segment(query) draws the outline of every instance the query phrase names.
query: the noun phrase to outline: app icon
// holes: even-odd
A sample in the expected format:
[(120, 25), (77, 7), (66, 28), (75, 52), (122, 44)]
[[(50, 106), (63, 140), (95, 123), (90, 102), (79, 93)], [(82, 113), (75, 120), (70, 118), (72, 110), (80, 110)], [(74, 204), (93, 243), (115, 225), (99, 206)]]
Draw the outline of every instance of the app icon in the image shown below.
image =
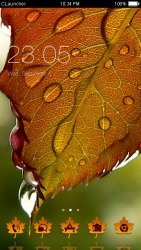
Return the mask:
[(126, 234), (131, 234), (132, 232), (132, 231), (134, 224), (127, 221), (125, 217), (123, 217), (121, 221), (120, 219), (120, 222), (114, 224), (115, 226), (115, 228), (117, 232), (117, 234), (122, 234), (123, 238), (125, 235)]
[(98, 234), (104, 234), (104, 232), (106, 228), (106, 224), (105, 223), (100, 221), (97, 216), (95, 220), (94, 220), (90, 223), (88, 223), (88, 227), (90, 235), (91, 234), (95, 234), (96, 235), (95, 238), (97, 238)]
[(42, 217), (40, 221), (39, 219), (39, 222), (33, 224), (34, 226), (35, 231), (36, 229), (35, 233), (40, 234), (41, 234), (41, 238), (43, 238), (44, 234), (47, 234), (52, 233), (50, 231), (52, 227), (52, 223), (48, 222), (46, 222), (48, 221), (43, 218), (45, 217)]
[(12, 222), (6, 224), (7, 226), (8, 231), (9, 229), (8, 233), (10, 234), (14, 234), (14, 237), (15, 239), (17, 234), (22, 234), (25, 227), (25, 223), (19, 222), (21, 221), (16, 218), (18, 217), (15, 217), (13, 221), (12, 219)]
[(68, 237), (69, 239), (71, 234), (74, 234), (79, 233), (77, 231), (79, 227), (79, 223), (74, 222), (70, 216), (67, 221), (66, 219), (66, 222), (62, 223), (60, 223), (62, 229), (62, 233), (67, 234), (68, 234)]

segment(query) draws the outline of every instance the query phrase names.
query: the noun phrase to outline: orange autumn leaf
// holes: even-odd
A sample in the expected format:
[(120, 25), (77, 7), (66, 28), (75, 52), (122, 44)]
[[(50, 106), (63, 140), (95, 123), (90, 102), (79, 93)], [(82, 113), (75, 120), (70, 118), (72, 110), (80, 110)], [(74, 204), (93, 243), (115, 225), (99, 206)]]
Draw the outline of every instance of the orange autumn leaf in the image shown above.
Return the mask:
[(6, 224), (7, 225), (8, 233), (10, 234), (14, 234), (15, 235), (14, 237), (15, 239), (17, 234), (22, 234), (25, 227), (25, 223), (19, 222), (21, 221), (16, 218), (18, 217), (16, 217), (12, 220), (13, 221)]
[(52, 223), (51, 223), (44, 219), (44, 217), (42, 217), (40, 221), (39, 219), (39, 222), (33, 224), (34, 226), (35, 231), (36, 229), (35, 233), (40, 234), (41, 234), (42, 239), (44, 234), (49, 234), (52, 227)]
[(117, 232), (117, 234), (131, 234), (132, 232), (132, 231), (134, 224), (127, 221), (125, 217), (123, 217), (122, 220), (121, 219), (119, 223), (115, 223), (114, 226), (115, 224), (115, 228)]
[(12, 26), (12, 44), (4, 70), (0, 75), (0, 89), (10, 99), (13, 112), (18, 121), (17, 126), (11, 133), (12, 159), (15, 165), (24, 170), (24, 183), (21, 188), (20, 193), (21, 202), (25, 210), (24, 193), (26, 184), (30, 184), (33, 192), (37, 192), (37, 199), (31, 208), (29, 215), (34, 218), (39, 208), (48, 196), (54, 197), (62, 188), (73, 187), (87, 179), (87, 183), (96, 178), (100, 178), (127, 162), (133, 154), (138, 154), (141, 148), (141, 108), (140, 104), (141, 84), (141, 45), (140, 41), (141, 33), (141, 9), (134, 9), (78, 8), (67, 8), (49, 9), (39, 8), (34, 9), (6, 8), (1, 11), (4, 24)]
[(94, 220), (90, 223), (88, 223), (88, 225), (89, 233), (94, 234), (96, 234), (96, 238), (98, 234), (103, 234), (106, 228), (106, 224), (102, 222), (98, 219), (98, 218), (97, 216), (95, 220)]
[(79, 223), (74, 222), (70, 216), (67, 221), (66, 219), (66, 222), (60, 223), (62, 229), (62, 233), (66, 234), (70, 234), (69, 235), (68, 237), (69, 239), (71, 234), (74, 234), (79, 233), (77, 231), (79, 227)]

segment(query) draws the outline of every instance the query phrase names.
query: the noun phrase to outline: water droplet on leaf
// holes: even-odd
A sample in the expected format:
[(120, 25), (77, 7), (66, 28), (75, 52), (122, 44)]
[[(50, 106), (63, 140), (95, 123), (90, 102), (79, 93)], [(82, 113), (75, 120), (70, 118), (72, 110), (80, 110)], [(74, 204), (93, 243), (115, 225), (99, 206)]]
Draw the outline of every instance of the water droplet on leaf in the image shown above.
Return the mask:
[(74, 159), (73, 155), (72, 157), (71, 155), (68, 159), (69, 162), (72, 162)]
[(72, 69), (69, 73), (69, 77), (70, 79), (74, 79), (78, 77), (82, 74), (82, 69), (80, 68), (76, 68)]
[(129, 46), (127, 45), (123, 45), (120, 50), (120, 55), (127, 55), (129, 52)]
[(62, 152), (69, 143), (72, 138), (72, 130), (71, 133), (68, 133), (69, 127), (71, 123), (72, 122), (65, 122), (61, 124), (59, 125), (61, 126), (58, 126), (54, 139), (53, 143), (54, 149), (57, 155), (59, 155), (61, 152), (62, 154)]
[(113, 61), (114, 60), (110, 59), (106, 61), (104, 66), (106, 66), (104, 67), (108, 69), (113, 65)]
[(23, 171), (23, 178), (26, 182), (27, 184), (33, 187), (37, 187), (38, 183), (35, 179), (33, 173), (30, 171)]
[(54, 101), (61, 95), (62, 91), (62, 86), (58, 83), (54, 83), (50, 85), (45, 89), (43, 97), (43, 100), (46, 102), (50, 102)]
[(82, 57), (84, 58), (84, 59), (88, 57), (88, 54), (86, 53), (84, 53)]
[(29, 22), (30, 23), (35, 21), (40, 17), (41, 13), (39, 10), (34, 10), (30, 12), (29, 12), (26, 17), (27, 22)]
[(75, 57), (76, 56), (78, 56), (81, 52), (81, 50), (79, 48), (75, 48), (71, 50), (71, 55)]
[(138, 84), (137, 86), (138, 90), (141, 90), (141, 84)]
[(56, 168), (57, 172), (62, 173), (65, 171), (65, 166), (63, 162), (59, 161), (57, 165), (56, 164)]
[(32, 57), (31, 54), (31, 52), (25, 52), (24, 54), (23, 52), (22, 59), (22, 63), (28, 63), (28, 59)]
[(79, 25), (84, 19), (84, 15), (83, 12), (79, 11), (74, 11), (76, 12), (71, 12), (59, 18), (54, 28), (54, 32), (59, 33), (59, 32), (63, 32), (69, 30), (70, 30), (75, 27)]
[(36, 188), (35, 188), (28, 184), (24, 181), (23, 181), (20, 187), (19, 192), (19, 200), (21, 205), (24, 210), (28, 215), (30, 218), (31, 216), (31, 214), (34, 209), (35, 205), (36, 205), (37, 197), (37, 192)]
[(123, 99), (123, 103), (126, 105), (132, 105), (134, 103), (134, 99), (133, 98), (129, 96), (125, 96)]
[(81, 159), (79, 162), (80, 167), (81, 166), (84, 166), (86, 164), (86, 160), (85, 159)]
[(108, 130), (110, 127), (111, 126), (111, 122), (109, 118), (105, 116), (106, 117), (101, 117), (98, 122), (99, 126), (102, 130)]

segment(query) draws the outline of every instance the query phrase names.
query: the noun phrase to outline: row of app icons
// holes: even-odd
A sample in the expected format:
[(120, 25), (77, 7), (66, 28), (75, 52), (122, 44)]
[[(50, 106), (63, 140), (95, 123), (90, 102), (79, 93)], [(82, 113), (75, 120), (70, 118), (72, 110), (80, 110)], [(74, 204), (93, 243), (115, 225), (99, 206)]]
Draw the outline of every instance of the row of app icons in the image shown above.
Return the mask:
[[(80, 249), (76, 246), (72, 246), (68, 245), (70, 246), (64, 246), (61, 248), (59, 249), (62, 250), (78, 250)], [(118, 246), (112, 249), (119, 250), (132, 250), (132, 247), (131, 246), (127, 246), (123, 245), (124, 246)], [(36, 245), (35, 250), (51, 250), (51, 247), (49, 246), (37, 246)], [(92, 250), (103, 250), (106, 248), (103, 246), (91, 246), (87, 249)], [(20, 246), (9, 246), (8, 249), (11, 250), (24, 250), (24, 247)]]
[[(79, 229), (80, 224), (79, 223), (74, 221), (70, 216), (65, 222), (60, 223), (60, 226), (63, 234), (66, 234), (68, 237), (69, 239), (72, 234), (77, 234)], [(43, 236), (48, 234), (51, 233), (51, 232), (53, 225), (54, 224), (48, 221), (43, 217), (39, 220), (39, 221), (33, 224), (34, 229), (36, 234), (40, 234), (42, 239), (43, 237)], [(87, 228), (88, 226), (89, 233), (95, 235), (95, 237), (96, 239), (99, 234), (104, 234), (106, 229), (106, 223), (101, 221), (97, 216), (94, 220), (89, 223), (87, 223)], [(130, 222), (124, 217), (119, 221), (120, 222), (114, 223), (115, 229), (117, 234), (121, 234), (124, 237), (125, 234), (131, 234), (133, 229), (134, 224)], [(17, 235), (20, 234), (24, 233), (25, 225), (25, 224), (15, 217), (12, 221), (6, 224), (7, 225), (8, 233), (14, 235), (14, 237), (15, 239)]]

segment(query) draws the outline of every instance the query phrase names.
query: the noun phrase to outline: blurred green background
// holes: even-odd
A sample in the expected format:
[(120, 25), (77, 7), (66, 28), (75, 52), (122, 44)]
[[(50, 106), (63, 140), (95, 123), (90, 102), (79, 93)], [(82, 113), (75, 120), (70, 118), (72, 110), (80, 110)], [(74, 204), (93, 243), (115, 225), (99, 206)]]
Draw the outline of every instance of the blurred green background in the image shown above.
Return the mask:
[[(125, 249), (140, 249), (141, 243), (141, 155), (125, 167), (118, 170), (100, 180), (93, 180), (87, 188), (83, 184), (71, 191), (63, 191), (53, 199), (49, 199), (42, 207), (36, 219), (37, 222), (42, 217), (53, 223), (51, 234), (45, 235), (42, 240), (40, 235), (36, 234), (34, 228), (32, 231), (32, 235), (28, 237), (28, 231), (29, 221), (28, 217), (22, 209), (18, 200), (18, 191), (20, 184), (22, 181), (21, 172), (14, 167), (11, 160), (11, 149), (9, 143), (9, 135), (11, 130), (15, 124), (15, 120), (10, 111), (8, 99), (0, 92), (0, 181), (1, 185), (0, 194), (0, 249), (16, 249), (22, 250), (22, 248), (11, 247), (15, 245), (20, 246), (27, 250), (38, 249), (49, 249), (38, 246), (48, 246), (52, 249), (58, 250), (61, 249), (69, 249), (73, 250), (78, 249), (84, 250), (91, 249), (97, 249), (91, 246), (100, 245), (99, 250), (106, 249), (110, 250), (114, 249), (123, 250), (125, 248), (117, 248), (124, 244), (129, 247)], [(90, 222), (97, 216), (108, 225), (104, 234), (95, 239), (94, 235), (90, 234), (86, 224)], [(124, 241), (120, 235), (117, 235), (113, 224), (120, 221), (124, 215), (130, 222), (134, 223), (132, 234), (125, 236)], [(76, 222), (80, 223), (78, 234), (72, 235), (70, 239), (61, 231), (60, 224), (68, 219), (70, 215)], [(12, 221), (15, 216), (20, 220), (25, 223), (25, 230), (23, 234), (19, 235), (14, 239), (12, 234), (9, 234), (5, 224)], [(69, 246), (69, 245), (78, 247), (76, 248), (62, 248), (65, 246)], [(69, 211), (70, 207), (73, 211)], [(61, 210), (65, 208), (65, 212)]]

